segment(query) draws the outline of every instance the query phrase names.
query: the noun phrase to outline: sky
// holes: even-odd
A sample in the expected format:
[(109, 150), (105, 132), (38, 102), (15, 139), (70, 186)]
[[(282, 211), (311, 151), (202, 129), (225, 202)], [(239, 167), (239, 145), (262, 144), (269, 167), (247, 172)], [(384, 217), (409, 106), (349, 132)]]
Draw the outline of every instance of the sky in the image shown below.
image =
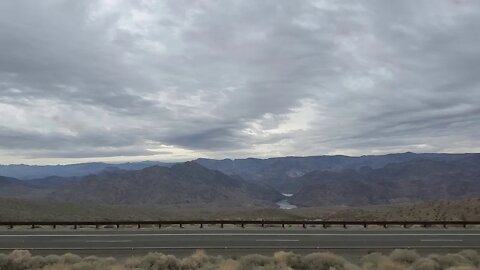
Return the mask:
[(357, 155), (402, 152), (480, 152), (480, 0), (405, 0), (399, 1), (367, 0), (363, 1), (219, 0), (214, 1), (168, 0), (159, 1), (83, 0), (2, 0), (0, 4), (0, 163), (57, 164), (93, 161), (115, 162), (145, 160), (181, 161), (200, 157), (219, 158), (326, 155)]

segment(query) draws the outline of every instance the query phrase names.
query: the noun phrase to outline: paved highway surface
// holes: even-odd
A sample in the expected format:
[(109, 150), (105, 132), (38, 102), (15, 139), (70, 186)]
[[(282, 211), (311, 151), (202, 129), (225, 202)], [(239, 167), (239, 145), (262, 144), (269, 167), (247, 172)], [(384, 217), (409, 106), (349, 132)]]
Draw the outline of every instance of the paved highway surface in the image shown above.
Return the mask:
[(69, 252), (85, 255), (113, 256), (120, 257), (129, 256), (135, 254), (144, 254), (151, 251), (158, 251), (170, 254), (181, 255), (189, 254), (196, 249), (204, 249), (211, 254), (226, 254), (269, 253), (279, 250), (288, 250), (300, 253), (308, 253), (321, 250), (328, 250), (343, 254), (362, 254), (372, 251), (383, 251), (387, 252), (395, 248), (413, 248), (422, 253), (441, 252), (452, 252), (464, 249), (473, 249), (480, 250), (480, 230), (432, 229), (409, 229), (359, 230), (349, 229), (345, 230), (295, 229), (246, 229), (242, 230), (214, 229), (192, 230), (188, 229), (166, 230), (147, 230), (143, 229), (126, 231), (98, 230), (58, 231), (54, 230), (18, 231), (0, 231), (0, 252), (8, 252), (14, 249), (29, 249), (35, 254), (61, 254)]

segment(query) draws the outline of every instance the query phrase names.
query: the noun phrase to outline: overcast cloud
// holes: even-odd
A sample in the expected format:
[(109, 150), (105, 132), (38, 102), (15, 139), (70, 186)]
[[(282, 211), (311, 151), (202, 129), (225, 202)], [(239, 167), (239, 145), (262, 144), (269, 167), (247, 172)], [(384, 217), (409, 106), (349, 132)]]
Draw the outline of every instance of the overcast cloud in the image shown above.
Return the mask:
[(0, 163), (65, 163), (92, 160), (116, 161), (125, 160), (184, 160), (200, 157), (227, 158), (338, 154), (356, 155), (411, 151), (420, 152), (480, 152), (480, 0), (382, 1), (302, 1), (280, 0), (197, 1), (183, 0), (150, 1), (92, 0), (0, 0)]

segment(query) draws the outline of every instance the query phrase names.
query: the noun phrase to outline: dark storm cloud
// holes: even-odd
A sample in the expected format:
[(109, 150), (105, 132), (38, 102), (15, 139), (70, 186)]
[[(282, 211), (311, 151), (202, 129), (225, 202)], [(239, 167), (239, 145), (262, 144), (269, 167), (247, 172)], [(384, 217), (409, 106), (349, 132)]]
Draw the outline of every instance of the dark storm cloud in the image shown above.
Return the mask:
[(162, 159), (189, 158), (201, 155), (219, 157), (327, 154), (331, 153), (362, 154), (398, 151), (480, 151), (477, 140), (480, 128), (480, 35), (475, 34), (480, 26), (480, 4), (474, 0), (440, 1), (229, 1), (136, 1), (102, 0), (78, 1), (55, 0), (35, 1), (0, 1), (0, 155), (24, 159), (109, 157), (158, 155)]

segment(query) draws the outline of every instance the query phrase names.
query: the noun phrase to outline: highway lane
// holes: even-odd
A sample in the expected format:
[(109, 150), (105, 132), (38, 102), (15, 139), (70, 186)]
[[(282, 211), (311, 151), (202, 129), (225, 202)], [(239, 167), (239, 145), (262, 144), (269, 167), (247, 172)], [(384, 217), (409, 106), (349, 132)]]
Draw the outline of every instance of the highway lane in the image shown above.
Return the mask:
[(425, 253), (434, 252), (450, 252), (465, 249), (480, 249), (480, 230), (458, 230), (452, 229), (440, 230), (418, 229), (359, 230), (351, 229), (344, 230), (296, 229), (253, 229), (241, 230), (219, 229), (190, 230), (186, 229), (168, 230), (100, 230), (56, 231), (52, 230), (20, 231), (0, 231), (0, 252), (8, 252), (14, 249), (27, 249), (39, 254), (62, 254), (68, 252), (121, 257), (136, 254), (142, 254), (152, 251), (157, 251), (178, 255), (188, 254), (197, 249), (204, 249), (213, 254), (232, 254), (267, 253), (278, 250), (294, 251), (298, 253), (308, 253), (321, 250), (329, 250), (342, 253), (365, 253), (371, 251), (383, 251), (398, 248), (412, 248)]

